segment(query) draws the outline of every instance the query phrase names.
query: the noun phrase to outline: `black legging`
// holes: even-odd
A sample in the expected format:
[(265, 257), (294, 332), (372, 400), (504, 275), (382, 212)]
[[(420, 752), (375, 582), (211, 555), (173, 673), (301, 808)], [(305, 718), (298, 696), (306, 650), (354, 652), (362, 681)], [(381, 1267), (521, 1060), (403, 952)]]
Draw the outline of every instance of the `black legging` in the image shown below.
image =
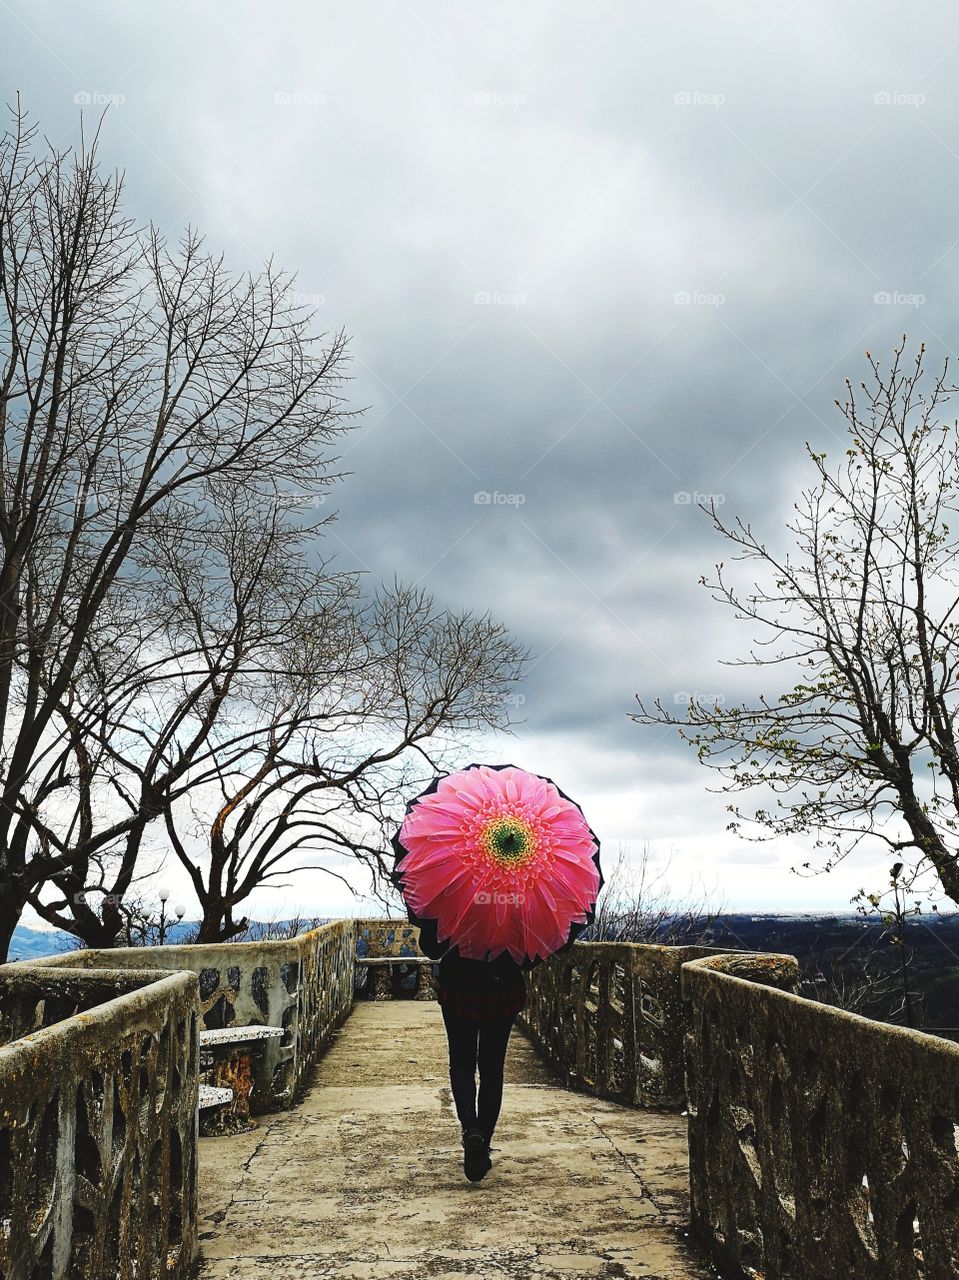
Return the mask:
[[(451, 1089), (459, 1121), (464, 1129), (478, 1127), (490, 1141), (501, 1109), (506, 1053), (509, 1037), (516, 1015), (495, 1021), (472, 1022), (447, 1011), (446, 1006), (441, 1006), (449, 1044), (449, 1062)], [(480, 1081), (477, 1101), (476, 1084), (477, 1065)]]

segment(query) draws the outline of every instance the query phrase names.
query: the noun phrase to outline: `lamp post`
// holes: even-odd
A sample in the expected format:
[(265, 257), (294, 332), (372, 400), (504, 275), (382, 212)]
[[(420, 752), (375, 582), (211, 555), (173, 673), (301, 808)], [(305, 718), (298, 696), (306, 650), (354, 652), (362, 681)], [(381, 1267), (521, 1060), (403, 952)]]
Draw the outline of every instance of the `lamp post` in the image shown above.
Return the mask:
[(159, 922), (159, 945), (164, 946), (166, 926), (166, 917), (165, 913), (166, 903), (169, 897), (169, 891), (165, 888), (160, 890), (158, 895), (161, 904)]

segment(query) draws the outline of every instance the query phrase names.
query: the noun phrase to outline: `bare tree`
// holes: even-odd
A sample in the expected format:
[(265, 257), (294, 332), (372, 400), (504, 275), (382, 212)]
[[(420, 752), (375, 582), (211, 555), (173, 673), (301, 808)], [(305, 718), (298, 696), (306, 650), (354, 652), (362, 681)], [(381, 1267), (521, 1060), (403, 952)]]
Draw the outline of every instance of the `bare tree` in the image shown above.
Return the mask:
[[(65, 918), (48, 911), (42, 903), (31, 897), (31, 903), (44, 918), (61, 928), (64, 934), (71, 934), (84, 945), (91, 947), (152, 945), (163, 940), (155, 903), (156, 895), (145, 892), (144, 885), (158, 878), (162, 870), (162, 862), (139, 866), (130, 877), (122, 896), (114, 891), (111, 885), (116, 882), (112, 866), (113, 858), (109, 853), (96, 853), (88, 860), (86, 868), (86, 884), (69, 898), (73, 916)], [(105, 916), (118, 921), (116, 928), (108, 936), (101, 924), (97, 906)], [(90, 921), (96, 922), (96, 927), (90, 927)]]
[(898, 976), (890, 970), (874, 941), (869, 947), (849, 952), (841, 957), (821, 957), (812, 952), (805, 956), (801, 965), (800, 993), (808, 998), (863, 1016), (884, 1019), (888, 1011), (890, 999), (894, 999), (898, 984)]
[(66, 750), (77, 760), (78, 738), (65, 748), (59, 720), (86, 648), (107, 608), (149, 597), (149, 550), (161, 529), (188, 536), (211, 493), (266, 493), (287, 482), (316, 491), (331, 479), (330, 445), (348, 425), (339, 390), (344, 379), (345, 339), (340, 333), (328, 341), (311, 333), (311, 316), (291, 300), (292, 277), (269, 265), (256, 276), (232, 276), (191, 231), (172, 249), (154, 228), (141, 233), (121, 211), (122, 179), (99, 171), (96, 136), (76, 153), (40, 146), (18, 106), (0, 147), (0, 567), (0, 959), (29, 896), (70, 865), (70, 855), (47, 844), (36, 820), (55, 793), (73, 785), (69, 769), (51, 769), (47, 753)]
[[(28, 900), (44, 918), (92, 946), (109, 947), (130, 934), (127, 898), (150, 823), (160, 816), (167, 841), (190, 876), (201, 910), (196, 940), (206, 942), (243, 934), (249, 921), (233, 914), (257, 887), (293, 873), (296, 854), (335, 877), (330, 854), (366, 862), (375, 880), (385, 875), (383, 852), (411, 786), (410, 751), (428, 761), (443, 754), (443, 739), (477, 727), (505, 726), (511, 686), (525, 658), (502, 627), (488, 619), (439, 611), (426, 594), (397, 586), (367, 602), (357, 574), (333, 572), (328, 561), (310, 564), (306, 554), (325, 521), (293, 524), (289, 493), (266, 502), (232, 492), (225, 511), (215, 510), (189, 530), (158, 530), (149, 551), (154, 625), (147, 630), (132, 617), (112, 618), (113, 644), (106, 647), (100, 632), (70, 686), (70, 700), (60, 711), (76, 763), (72, 804), (60, 796), (35, 816), (34, 826), (66, 866)], [(75, 768), (69, 750), (53, 754), (51, 768)]]
[(308, 917), (297, 914), (282, 921), (275, 915), (268, 920), (252, 922), (242, 933), (236, 936), (235, 941), (263, 941), (288, 940), (296, 937), (302, 933), (310, 931), (328, 922), (328, 918), (314, 916)]
[(353, 887), (331, 864), (337, 855), (365, 865), (375, 886), (387, 880), (389, 836), (401, 819), (405, 798), (417, 784), (416, 760), (423, 785), (461, 745), (463, 735), (480, 728), (504, 728), (508, 722), (508, 693), (528, 655), (491, 618), (440, 611), (426, 592), (396, 584), (368, 601), (357, 599), (340, 612), (327, 611), (307, 618), (299, 643), (283, 653), (285, 661), (249, 692), (248, 709), (222, 732), (217, 727), (206, 749), (196, 755), (187, 774), (192, 823), (173, 805), (165, 813), (169, 842), (191, 878), (202, 912), (197, 940), (206, 942), (234, 936), (248, 928), (247, 918), (235, 919), (232, 911), (258, 888), (305, 869), (319, 870)]
[[(805, 493), (801, 520), (793, 526), (800, 554), (797, 560), (775, 556), (739, 518), (732, 530), (721, 524), (712, 501), (707, 509), (719, 531), (772, 578), (744, 599), (723, 582), (723, 561), (717, 567), (716, 597), (772, 632), (762, 643), (785, 646), (771, 656), (752, 655), (738, 664), (801, 666), (804, 678), (776, 699), (760, 694), (758, 707), (691, 705), (687, 719), (673, 719), (656, 700), (657, 715), (642, 709), (632, 717), (641, 723), (677, 725), (706, 765), (727, 774), (727, 792), (765, 786), (775, 793), (800, 792), (773, 812), (759, 807), (750, 819), (773, 834), (743, 837), (764, 840), (811, 831), (826, 850), (825, 872), (870, 836), (911, 862), (917, 871), (933, 867), (945, 894), (959, 903), (956, 829), (959, 816), (959, 755), (955, 733), (957, 679), (955, 562), (957, 542), (946, 521), (957, 500), (957, 423), (940, 423), (939, 415), (956, 389), (946, 383), (947, 364), (931, 379), (925, 374), (923, 346), (910, 366), (903, 366), (904, 336), (886, 373), (867, 351), (870, 375), (856, 393), (848, 379), (845, 403), (836, 402), (846, 419), (849, 440), (844, 461), (832, 475), (825, 466), (826, 454), (807, 450), (819, 476), (817, 487)], [(729, 803), (736, 818), (727, 829), (739, 832), (743, 812)]]
[[(921, 1023), (923, 996), (910, 987), (910, 975), (914, 952), (907, 942), (907, 929), (909, 917), (921, 916), (921, 896), (914, 896), (913, 907), (908, 906), (908, 895), (913, 892), (918, 872), (905, 870), (903, 863), (897, 862), (889, 871), (889, 886), (883, 893), (860, 891), (852, 900), (858, 904), (857, 911), (865, 917), (877, 913), (883, 925), (881, 940), (888, 940), (895, 953), (895, 974), (900, 1005), (891, 1011), (889, 1016), (892, 1021), (903, 1021), (909, 1028), (917, 1028)], [(884, 899), (892, 900), (884, 906)]]
[(668, 945), (710, 944), (721, 907), (712, 907), (705, 892), (700, 897), (690, 889), (683, 897), (677, 897), (667, 878), (673, 861), (673, 854), (659, 870), (653, 867), (648, 844), (644, 844), (638, 863), (632, 861), (625, 846), (620, 847), (617, 859), (608, 873), (604, 867), (604, 882), (597, 905), (594, 923), (578, 936), (584, 941), (622, 941)]
[[(58, 710), (63, 729), (43, 776), (48, 802), (34, 813), (34, 828), (47, 849), (54, 850), (63, 868), (28, 896), (29, 903), (52, 924), (76, 934), (89, 946), (108, 947), (126, 930), (124, 906), (149, 827), (194, 786), (193, 762), (223, 747), (228, 734), (233, 748), (257, 740), (257, 723), (237, 727), (237, 708), (283, 658), (304, 618), (341, 616), (351, 605), (358, 575), (333, 573), (325, 560), (312, 567), (306, 560), (307, 539), (327, 521), (293, 525), (286, 498), (264, 499), (230, 490), (217, 506), (196, 517), (189, 532), (180, 527), (156, 530), (149, 549), (150, 606), (146, 623), (128, 610), (103, 610)], [(67, 793), (50, 784), (63, 770), (71, 770), (72, 784)], [(99, 869), (95, 884), (91, 884), (92, 863)], [(51, 887), (63, 896), (49, 897)]]

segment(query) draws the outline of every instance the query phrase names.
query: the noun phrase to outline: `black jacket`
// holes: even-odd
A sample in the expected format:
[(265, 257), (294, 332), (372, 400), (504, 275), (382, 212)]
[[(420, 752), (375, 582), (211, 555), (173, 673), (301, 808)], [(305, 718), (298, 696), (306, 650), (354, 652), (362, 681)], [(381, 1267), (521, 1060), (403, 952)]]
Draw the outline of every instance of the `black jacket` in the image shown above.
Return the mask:
[(461, 957), (456, 950), (447, 951), (439, 963), (438, 976), (439, 984), (448, 990), (491, 991), (526, 989), (523, 971), (508, 952), (504, 952), (492, 961), (477, 960)]

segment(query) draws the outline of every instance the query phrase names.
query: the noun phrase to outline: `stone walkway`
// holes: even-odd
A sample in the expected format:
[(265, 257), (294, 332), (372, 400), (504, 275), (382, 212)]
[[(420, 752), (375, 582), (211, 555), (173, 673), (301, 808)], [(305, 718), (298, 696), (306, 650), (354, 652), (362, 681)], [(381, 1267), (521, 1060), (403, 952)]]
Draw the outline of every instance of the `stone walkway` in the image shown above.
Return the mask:
[(493, 1170), (475, 1185), (463, 1178), (460, 1136), (448, 1084), (445, 1030), (435, 1001), (359, 1002), (317, 1068), (309, 1091), (297, 1109), (260, 1118), (258, 1130), (243, 1135), (200, 1140), (201, 1280), (374, 1279), (492, 1280), (496, 1277), (535, 1278), (612, 1277), (658, 1280), (707, 1280), (716, 1274), (688, 1251), (684, 1238), (687, 1198), (685, 1119), (676, 1114), (635, 1110), (566, 1090), (555, 1082), (522, 1032), (515, 1027), (510, 1041), (503, 1108), (492, 1146)]

